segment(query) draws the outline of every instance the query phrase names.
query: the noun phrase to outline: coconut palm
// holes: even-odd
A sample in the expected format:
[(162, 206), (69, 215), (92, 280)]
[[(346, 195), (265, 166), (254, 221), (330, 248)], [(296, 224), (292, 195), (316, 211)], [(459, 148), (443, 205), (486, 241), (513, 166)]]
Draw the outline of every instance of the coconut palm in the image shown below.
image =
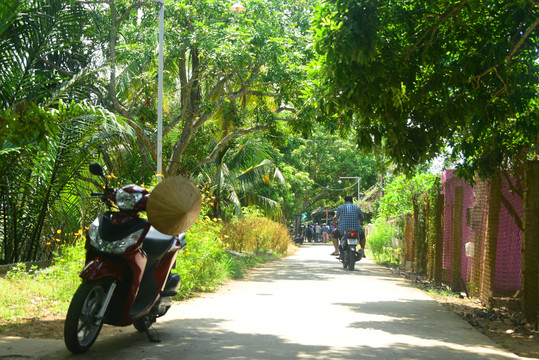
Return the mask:
[(122, 140), (121, 135), (129, 131), (115, 116), (81, 100), (91, 98), (93, 82), (87, 80), (93, 74), (88, 68), (89, 57), (85, 55), (90, 51), (83, 41), (87, 14), (79, 2), (67, 2), (60, 0), (0, 0), (0, 125), (0, 238), (0, 262), (13, 262), (39, 259), (47, 256), (53, 244), (65, 241), (64, 230), (72, 230), (80, 227), (80, 200), (81, 186), (85, 185), (80, 179), (81, 169), (90, 156), (95, 157), (104, 138), (112, 145)]
[(247, 138), (240, 142), (229, 144), (214, 163), (204, 166), (196, 176), (196, 180), (210, 190), (213, 198), (212, 203), (212, 211), (214, 216), (225, 216), (225, 208), (232, 208), (236, 216), (241, 216), (241, 206), (255, 205), (263, 209), (269, 215), (278, 218), (281, 214), (281, 208), (279, 203), (261, 194), (260, 189), (274, 182), (284, 183), (284, 178), (271, 159), (271, 147), (261, 139)]

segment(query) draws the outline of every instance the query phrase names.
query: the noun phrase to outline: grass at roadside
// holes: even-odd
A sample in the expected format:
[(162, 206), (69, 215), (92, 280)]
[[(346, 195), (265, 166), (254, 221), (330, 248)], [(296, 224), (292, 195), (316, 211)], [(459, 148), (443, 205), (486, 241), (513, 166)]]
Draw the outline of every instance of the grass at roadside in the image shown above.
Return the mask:
[[(62, 247), (54, 260), (53, 265), (45, 269), (27, 268), (24, 264), (20, 264), (9, 272), (4, 278), (0, 277), (0, 331), (26, 319), (38, 319), (48, 316), (65, 316), (72, 297), (80, 283), (78, 275), (84, 264), (84, 246), (81, 244), (75, 247)], [(274, 232), (287, 235), (274, 243), (279, 243), (279, 252), (270, 248), (258, 249), (245, 247), (243, 252), (233, 251), (226, 239), (238, 240), (222, 232), (223, 225), (220, 220), (207, 217), (199, 220), (187, 233), (187, 247), (180, 252), (175, 270), (182, 276), (182, 286), (176, 300), (187, 298), (197, 292), (213, 290), (225, 280), (240, 278), (248, 269), (285, 254), (288, 248), (282, 244), (291, 243), (288, 234), (279, 230)], [(281, 224), (263, 221), (262, 226), (280, 228)], [(236, 225), (241, 227), (241, 219)]]

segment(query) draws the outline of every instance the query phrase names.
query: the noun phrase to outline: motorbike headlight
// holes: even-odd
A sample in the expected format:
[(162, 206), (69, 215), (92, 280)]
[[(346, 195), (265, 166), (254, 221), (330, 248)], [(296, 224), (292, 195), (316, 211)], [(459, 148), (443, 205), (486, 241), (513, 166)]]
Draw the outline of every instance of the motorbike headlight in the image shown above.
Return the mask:
[(137, 202), (144, 196), (143, 194), (139, 193), (128, 192), (122, 189), (119, 189), (116, 193), (116, 204), (120, 209), (125, 211), (128, 210), (132, 210)]
[(123, 254), (127, 248), (133, 245), (137, 242), (141, 235), (144, 230), (145, 229), (141, 229), (120, 240), (109, 242), (104, 240), (96, 233), (95, 237), (90, 236), (91, 241), (91, 245), (101, 252), (117, 254)]
[(91, 224), (88, 229), (88, 234), (91, 240), (91, 241), (95, 241), (95, 240), (98, 236), (99, 220), (97, 217)]

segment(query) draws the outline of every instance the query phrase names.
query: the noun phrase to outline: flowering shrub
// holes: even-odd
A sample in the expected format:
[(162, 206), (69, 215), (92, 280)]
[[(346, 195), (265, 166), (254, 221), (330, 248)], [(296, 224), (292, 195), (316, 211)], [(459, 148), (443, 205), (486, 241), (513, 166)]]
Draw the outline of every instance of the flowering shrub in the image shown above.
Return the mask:
[(199, 218), (193, 226), (186, 233), (187, 246), (180, 252), (174, 272), (178, 273), (182, 279), (182, 285), (178, 296), (183, 299), (196, 291), (205, 291), (212, 290), (227, 276), (222, 263), (224, 254), (224, 245), (220, 235), (222, 224), (221, 220), (216, 218), (211, 219), (207, 216), (203, 218)]

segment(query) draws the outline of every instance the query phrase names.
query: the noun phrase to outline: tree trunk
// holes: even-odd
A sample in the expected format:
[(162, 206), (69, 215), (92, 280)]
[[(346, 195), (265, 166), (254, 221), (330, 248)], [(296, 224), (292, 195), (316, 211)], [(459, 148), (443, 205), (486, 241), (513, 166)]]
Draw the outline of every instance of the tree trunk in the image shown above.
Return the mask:
[(525, 183), (524, 204), (525, 209), (524, 216), (524, 230), (522, 250), (522, 288), (523, 292), (522, 305), (523, 311), (527, 321), (537, 327), (537, 320), (539, 301), (539, 286), (538, 282), (539, 254), (539, 242), (537, 238), (539, 234), (539, 161), (530, 161), (528, 164), (528, 169), (526, 173)]
[(490, 180), (488, 202), (487, 229), (485, 241), (485, 249), (483, 267), (483, 280), (481, 285), (480, 298), (481, 302), (489, 308), (491, 305), (491, 299), (494, 293), (494, 282), (496, 263), (497, 242), (499, 223), (499, 218), (501, 203), (501, 176), (498, 171)]

